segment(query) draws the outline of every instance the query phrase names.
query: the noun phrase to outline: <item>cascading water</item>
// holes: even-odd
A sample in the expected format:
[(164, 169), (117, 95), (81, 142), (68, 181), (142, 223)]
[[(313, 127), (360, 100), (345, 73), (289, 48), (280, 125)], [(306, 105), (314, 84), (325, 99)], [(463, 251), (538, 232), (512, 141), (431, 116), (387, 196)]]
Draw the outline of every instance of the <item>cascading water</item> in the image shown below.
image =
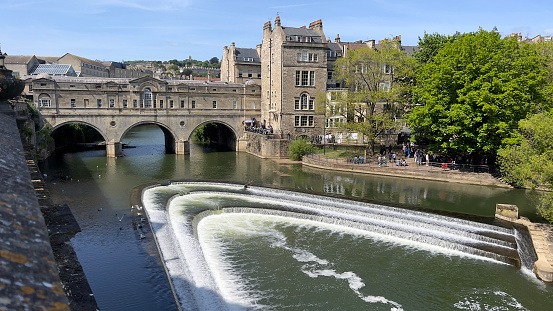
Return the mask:
[[(252, 263), (239, 249), (247, 249), (254, 254), (260, 252), (252, 241), (256, 241), (280, 252), (291, 253), (291, 258), (281, 254), (267, 259), (266, 265), (271, 265), (275, 257), (284, 256), (282, 260), (292, 260), (289, 265), (300, 264), (297, 271), (311, 279), (331, 278), (348, 282), (347, 288), (364, 303), (376, 304), (386, 310), (403, 310), (402, 304), (381, 295), (365, 293), (367, 280), (358, 275), (362, 272), (339, 271), (332, 260), (319, 257), (307, 248), (290, 245), (286, 234), (293, 234), (295, 241), (302, 238), (295, 233), (287, 233), (290, 229), (281, 222), (295, 222), (295, 232), (307, 229), (314, 236), (321, 234), (311, 230), (317, 226), (329, 234), (365, 236), (362, 240), (355, 240), (360, 245), (365, 245), (364, 239), (381, 241), (392, 239), (393, 243), (455, 257), (470, 258), (498, 263), (517, 264), (519, 259), (513, 230), (454, 218), (378, 205), (272, 189), (224, 184), (198, 183), (175, 183), (168, 186), (152, 188), (144, 191), (143, 200), (169, 274), (181, 303), (184, 309), (215, 310), (228, 309), (266, 309), (277, 308), (272, 301), (278, 299), (265, 297), (267, 290), (255, 289), (264, 285), (251, 285), (257, 282), (270, 284), (272, 280), (262, 278), (267, 273), (262, 268), (256, 269), (253, 277), (247, 277), (236, 271), (236, 264), (248, 272)], [(239, 242), (244, 236), (249, 237), (238, 248), (235, 241), (228, 241), (229, 236), (236, 236)], [(236, 221), (241, 225), (220, 225), (224, 219)], [(463, 297), (456, 301), (459, 309), (463, 309)], [(265, 222), (270, 220), (270, 225), (279, 229), (263, 227)], [(170, 195), (174, 195), (165, 207), (163, 203)], [(424, 254), (422, 262), (432, 262)], [(293, 300), (288, 292), (285, 300)], [(213, 214), (219, 222), (213, 224)], [(310, 309), (307, 305), (296, 309)], [(413, 264), (418, 265), (421, 260), (417, 259)], [(372, 242), (365, 247), (374, 247)], [(248, 218), (250, 222), (239, 222)], [(284, 269), (279, 267), (272, 270)]]

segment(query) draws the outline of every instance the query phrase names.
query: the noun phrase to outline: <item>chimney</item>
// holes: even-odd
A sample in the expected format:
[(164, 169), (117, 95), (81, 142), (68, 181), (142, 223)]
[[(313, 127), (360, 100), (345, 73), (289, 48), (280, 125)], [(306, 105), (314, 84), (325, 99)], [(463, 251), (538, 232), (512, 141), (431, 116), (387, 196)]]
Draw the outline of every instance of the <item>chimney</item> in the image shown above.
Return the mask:
[(272, 31), (272, 28), (271, 23), (272, 22), (268, 21), (264, 24), (263, 30), (266, 31), (264, 30)]
[(208, 68), (207, 77), (207, 82), (211, 82), (210, 70)]
[(336, 43), (340, 43), (341, 41), (339, 34), (337, 34), (335, 40)]
[(277, 27), (281, 27), (281, 23), (280, 18), (277, 14), (277, 17), (275, 19), (275, 28)]
[(324, 35), (323, 28), (322, 20), (320, 19), (311, 23), (310, 22), (309, 28), (312, 29), (316, 30), (321, 36), (323, 38), (327, 37)]
[(366, 44), (368, 48), (373, 49), (375, 48), (375, 40), (368, 40), (367, 42), (366, 40)]

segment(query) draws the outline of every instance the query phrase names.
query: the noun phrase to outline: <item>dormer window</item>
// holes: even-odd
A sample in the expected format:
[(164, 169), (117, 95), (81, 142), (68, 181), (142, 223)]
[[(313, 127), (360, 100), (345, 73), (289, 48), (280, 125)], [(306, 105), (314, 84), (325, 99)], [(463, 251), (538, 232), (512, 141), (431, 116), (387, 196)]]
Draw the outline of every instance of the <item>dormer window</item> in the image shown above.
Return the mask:
[(254, 61), (254, 58), (250, 57), (244, 57), (243, 59), (245, 60), (243, 61), (252, 62)]

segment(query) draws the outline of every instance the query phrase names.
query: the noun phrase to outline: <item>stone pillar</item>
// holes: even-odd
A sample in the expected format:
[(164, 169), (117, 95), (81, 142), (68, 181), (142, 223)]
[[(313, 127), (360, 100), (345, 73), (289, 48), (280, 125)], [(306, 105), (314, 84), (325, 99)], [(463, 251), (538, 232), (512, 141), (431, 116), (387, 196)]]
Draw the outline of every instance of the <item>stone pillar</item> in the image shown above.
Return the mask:
[(496, 204), (496, 208), (495, 217), (496, 218), (508, 221), (514, 222), (518, 220), (518, 207), (517, 205), (507, 204)]
[(180, 140), (176, 142), (175, 150), (177, 155), (183, 155), (190, 154), (190, 150), (189, 143), (188, 141)]
[(122, 154), (122, 146), (121, 142), (110, 141), (112, 142), (106, 142), (106, 155), (108, 158), (112, 158), (121, 156)]

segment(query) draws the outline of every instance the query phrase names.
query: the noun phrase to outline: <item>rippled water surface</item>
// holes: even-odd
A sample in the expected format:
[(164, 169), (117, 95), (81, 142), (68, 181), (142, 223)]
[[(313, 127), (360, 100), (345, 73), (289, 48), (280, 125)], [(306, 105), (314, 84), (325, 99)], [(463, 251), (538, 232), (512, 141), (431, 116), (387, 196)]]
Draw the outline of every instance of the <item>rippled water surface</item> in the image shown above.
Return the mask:
[[(243, 153), (213, 152), (193, 145), (190, 156), (165, 155), (163, 133), (155, 126), (136, 127), (126, 136), (125, 142), (138, 148), (124, 149), (124, 156), (116, 159), (105, 158), (105, 151), (90, 151), (54, 156), (41, 166), (50, 190), (56, 203), (68, 203), (82, 229), (72, 241), (101, 310), (177, 310), (157, 254), (157, 250), (147, 230), (145, 239), (141, 239), (137, 216), (131, 216), (129, 202), (130, 189), (142, 184), (172, 179), (194, 179), (227, 181), (258, 184), (393, 204), (486, 216), (493, 216), (496, 203), (518, 204), (523, 216), (537, 220), (531, 201), (534, 195), (524, 191), (327, 171), (269, 160), (262, 160)], [(459, 310), (548, 310), (553, 301), (551, 286), (542, 284), (514, 267), (481, 262), (475, 265), (473, 260), (410, 248), (357, 234), (345, 233), (307, 223), (299, 224), (276, 219), (251, 216), (220, 220), (214, 219), (206, 222), (206, 245), (226, 251), (220, 254), (228, 268), (227, 272), (246, 280), (242, 286), (252, 292), (255, 303), (278, 310), (336, 310), (349, 301), (358, 301), (369, 310), (391, 310), (399, 305), (405, 310), (422, 310), (418, 306), (428, 304), (427, 310), (448, 310), (439, 307), (444, 305)], [(433, 295), (425, 295), (425, 287), (432, 289)], [(279, 278), (273, 277), (275, 270)]]

